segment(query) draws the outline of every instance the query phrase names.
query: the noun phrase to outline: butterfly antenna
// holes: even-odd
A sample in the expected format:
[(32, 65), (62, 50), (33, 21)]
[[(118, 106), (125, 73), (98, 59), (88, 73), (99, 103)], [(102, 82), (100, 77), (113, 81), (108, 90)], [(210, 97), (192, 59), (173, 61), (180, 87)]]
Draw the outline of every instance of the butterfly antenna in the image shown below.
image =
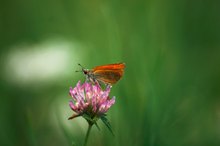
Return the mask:
[(84, 70), (84, 67), (80, 64), (78, 62), (78, 65), (82, 67)]
[(78, 62), (78, 65), (83, 69), (81, 71), (77, 70), (74, 72), (83, 72), (84, 67), (80, 64)]

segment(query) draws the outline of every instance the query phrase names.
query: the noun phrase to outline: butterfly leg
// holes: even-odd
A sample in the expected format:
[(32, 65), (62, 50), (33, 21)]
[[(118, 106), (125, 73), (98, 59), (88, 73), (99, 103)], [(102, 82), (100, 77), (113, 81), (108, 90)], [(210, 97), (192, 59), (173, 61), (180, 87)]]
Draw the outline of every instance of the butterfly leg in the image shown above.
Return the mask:
[(106, 87), (107, 88), (112, 88), (112, 85), (107, 83), (106, 85), (105, 83)]
[(101, 87), (100, 83), (96, 80), (95, 79), (95, 84), (99, 86), (100, 89)]

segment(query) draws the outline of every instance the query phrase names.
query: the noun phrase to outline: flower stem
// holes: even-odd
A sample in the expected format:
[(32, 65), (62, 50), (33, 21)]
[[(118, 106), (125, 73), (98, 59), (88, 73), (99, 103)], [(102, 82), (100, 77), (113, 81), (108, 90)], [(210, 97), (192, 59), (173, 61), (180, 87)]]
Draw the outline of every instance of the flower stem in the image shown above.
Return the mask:
[(86, 146), (87, 144), (88, 139), (93, 123), (92, 125), (89, 121), (88, 124), (89, 125), (88, 128), (85, 139), (84, 144), (83, 146)]

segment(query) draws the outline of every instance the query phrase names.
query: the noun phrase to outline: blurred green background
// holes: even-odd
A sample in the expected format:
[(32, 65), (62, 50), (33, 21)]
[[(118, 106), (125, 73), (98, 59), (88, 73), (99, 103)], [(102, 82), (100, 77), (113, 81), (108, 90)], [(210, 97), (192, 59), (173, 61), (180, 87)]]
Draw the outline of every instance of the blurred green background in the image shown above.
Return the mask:
[(81, 117), (70, 121), (66, 119), (73, 114), (68, 104), (71, 99), (68, 93), (70, 86), (75, 86), (78, 80), (84, 81), (84, 76), (80, 73), (74, 73), (81, 68), (76, 64), (80, 63), (87, 68), (99, 65), (118, 62), (126, 62), (125, 76), (112, 88), (111, 96), (116, 96), (116, 104), (108, 111), (108, 116), (115, 134), (114, 138), (106, 127), (99, 121), (101, 132), (96, 127), (92, 129), (88, 144), (92, 146), (203, 146), (220, 146), (220, 140), (220, 14), (220, 1), (190, 0), (181, 1), (171, 0), (148, 0), (126, 1), (114, 0), (110, 1), (68, 0), (28, 0), (10, 1), (2, 0), (0, 4), (0, 65), (1, 69), (0, 96), (0, 146), (21, 146), (30, 145), (36, 146), (40, 145), (45, 146), (51, 145), (55, 146), (66, 145), (80, 146), (84, 140), (87, 124)]

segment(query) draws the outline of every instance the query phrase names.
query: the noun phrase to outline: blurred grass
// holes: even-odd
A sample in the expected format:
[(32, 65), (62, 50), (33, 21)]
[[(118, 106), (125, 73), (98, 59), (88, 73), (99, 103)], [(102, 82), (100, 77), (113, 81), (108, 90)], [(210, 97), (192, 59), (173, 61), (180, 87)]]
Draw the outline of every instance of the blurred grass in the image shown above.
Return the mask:
[[(220, 36), (219, 1), (180, 1), (170, 0), (144, 1), (140, 0), (136, 1), (83, 1), (58, 0), (34, 1), (21, 0), (12, 2), (8, 1), (0, 1), (0, 40), (1, 61), (0, 65), (2, 69), (0, 86), (1, 90), (0, 108), (0, 145), (81, 145), (84, 138), (86, 128), (82, 118), (74, 121), (66, 120), (72, 113), (68, 105), (69, 100), (68, 91), (69, 87), (75, 85), (78, 80), (84, 80), (84, 76), (73, 72), (78, 69), (77, 62), (88, 68), (98, 65), (117, 62), (126, 62), (125, 74), (122, 80), (113, 87), (111, 95), (117, 97), (116, 103), (108, 113), (109, 118), (116, 136), (114, 138), (100, 121), (101, 131), (93, 127), (91, 136), (89, 140), (89, 145), (119, 146), (123, 145), (174, 146), (188, 145), (197, 146), (220, 146), (220, 102), (219, 98), (220, 92), (219, 88), (220, 78)], [(55, 39), (57, 44), (63, 40), (71, 43), (68, 54), (70, 58), (66, 70), (51, 78), (42, 81), (37, 78), (31, 82), (30, 80), (13, 80), (17, 73), (8, 71), (8, 60), (13, 59), (8, 57), (13, 52), (25, 52), (22, 45), (31, 50), (36, 46), (41, 46), (42, 42)], [(49, 58), (44, 58), (46, 64)], [(40, 72), (45, 75), (45, 69)], [(27, 65), (32, 62), (27, 61)]]

